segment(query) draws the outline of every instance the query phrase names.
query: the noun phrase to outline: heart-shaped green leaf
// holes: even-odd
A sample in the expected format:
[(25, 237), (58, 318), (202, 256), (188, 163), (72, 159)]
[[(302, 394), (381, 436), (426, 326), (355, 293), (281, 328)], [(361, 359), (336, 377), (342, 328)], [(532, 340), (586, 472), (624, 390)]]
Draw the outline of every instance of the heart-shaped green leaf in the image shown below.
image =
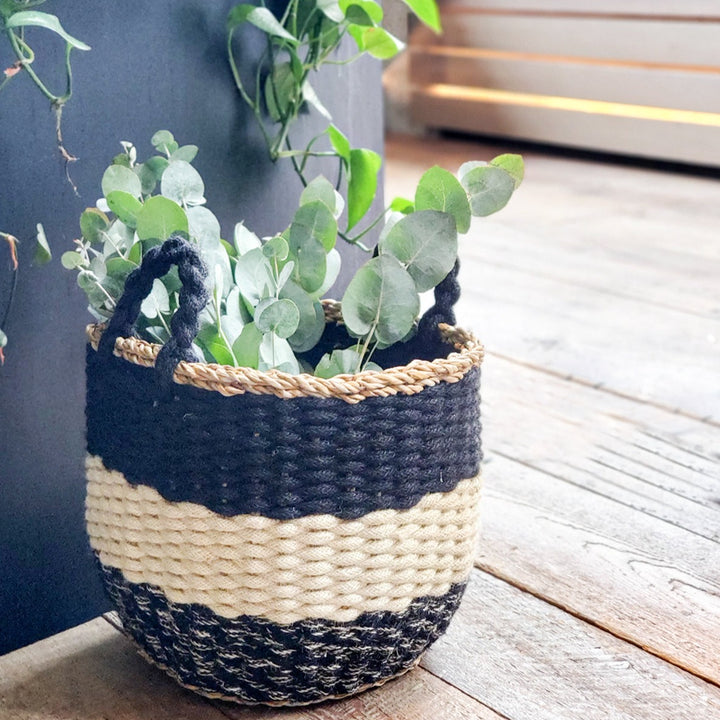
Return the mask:
[(363, 217), (371, 206), (377, 190), (378, 175), (382, 162), (381, 157), (373, 151), (368, 149), (351, 149), (350, 154), (348, 190), (347, 195), (348, 220), (347, 231), (355, 226)]

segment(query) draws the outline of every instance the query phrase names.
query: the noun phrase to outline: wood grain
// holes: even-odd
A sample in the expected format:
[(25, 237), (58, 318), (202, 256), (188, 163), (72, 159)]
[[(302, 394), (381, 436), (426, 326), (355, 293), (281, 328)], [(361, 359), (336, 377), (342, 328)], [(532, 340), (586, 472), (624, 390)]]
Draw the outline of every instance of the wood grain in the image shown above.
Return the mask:
[(0, 658), (0, 717), (7, 720), (223, 720), (223, 715), (202, 698), (185, 690), (140, 657), (132, 645), (101, 617)]
[(381, 687), (348, 699), (300, 708), (244, 708), (224, 703), (214, 705), (226, 715), (234, 720), (341, 720), (503, 720), (500, 716), (481, 703), (420, 667)]
[[(485, 445), (490, 451), (536, 468), (594, 494), (606, 497), (637, 511), (713, 541), (720, 541), (720, 464), (715, 457), (718, 428), (655, 409), (653, 415), (664, 419), (667, 429), (663, 430), (642, 409), (642, 404), (542, 373), (492, 356), (485, 364)], [(695, 434), (692, 442), (683, 439), (683, 434), (689, 431)]]
[[(641, 19), (613, 17), (513, 14), (499, 15), (456, 11), (442, 15), (443, 35), (436, 36), (424, 28), (419, 28), (413, 44), (437, 44), (454, 47), (477, 47), (505, 51), (521, 51), (558, 57), (568, 56), (637, 62), (664, 63), (693, 66), (720, 66), (720, 48), (717, 43), (718, 19), (708, 22), (669, 19), (657, 20), (651, 17)], [(678, 37), (684, 38), (682, 43), (677, 42)]]
[(524, 53), (520, 47), (516, 53), (495, 53), (479, 48), (420, 46), (410, 46), (410, 73), (415, 84), (422, 85), (441, 83), (471, 87), (493, 88), (515, 92), (567, 97), (708, 112), (720, 113), (720, 69), (713, 68), (688, 70), (669, 65), (633, 66), (620, 61), (603, 63), (576, 61), (559, 57), (549, 58)]
[(450, 630), (426, 655), (422, 666), (513, 720), (624, 720), (694, 720), (720, 717), (720, 689), (705, 682), (504, 582), (482, 572), (476, 572)]
[(716, 0), (684, 0), (681, 4), (674, 0), (585, 0), (581, 3), (576, 0), (445, 0), (442, 7), (465, 8), (498, 12), (547, 12), (556, 13), (620, 15), (671, 16), (684, 16), (720, 18)]

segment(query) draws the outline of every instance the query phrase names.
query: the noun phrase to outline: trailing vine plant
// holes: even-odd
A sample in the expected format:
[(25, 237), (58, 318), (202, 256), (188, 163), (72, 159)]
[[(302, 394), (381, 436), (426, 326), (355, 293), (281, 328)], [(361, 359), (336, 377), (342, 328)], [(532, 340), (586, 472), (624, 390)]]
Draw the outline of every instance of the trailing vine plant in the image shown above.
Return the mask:
[[(311, 77), (325, 66), (352, 63), (365, 54), (381, 60), (390, 59), (404, 48), (404, 44), (381, 26), (384, 15), (381, 5), (374, 0), (289, 0), (282, 16), (278, 18), (264, 5), (239, 4), (230, 11), (227, 21), (227, 53), (235, 84), (242, 99), (251, 108), (264, 137), (271, 160), (289, 158), (304, 187), (309, 183), (306, 173), (308, 160), (313, 157), (335, 158), (338, 163), (336, 189), (340, 190), (344, 177), (346, 181), (347, 213), (345, 227), (338, 232), (341, 239), (362, 246), (361, 238), (378, 224), (387, 213), (382, 213), (354, 236), (349, 233), (365, 218), (375, 198), (382, 160), (379, 155), (370, 149), (352, 147), (345, 133), (333, 123), (331, 115), (311, 84)], [(255, 69), (254, 77), (246, 86), (236, 59), (233, 40), (238, 29), (247, 23), (265, 35), (265, 49)], [(329, 122), (326, 129), (301, 147), (294, 147), (292, 129), (304, 107), (312, 107)], [(439, 12), (435, 0), (403, 0), (420, 20), (437, 33), (441, 30)], [(358, 51), (346, 60), (336, 60), (336, 51), (345, 37), (352, 37)]]
[[(0, 92), (15, 78), (23, 74), (27, 75), (40, 93), (48, 100), (55, 115), (55, 130), (58, 149), (65, 162), (68, 181), (72, 184), (68, 170), (68, 164), (76, 159), (65, 148), (62, 135), (62, 114), (64, 106), (72, 96), (72, 78), (71, 53), (73, 49), (86, 50), (91, 48), (67, 33), (56, 16), (48, 13), (27, 9), (43, 4), (46, 0), (0, 0), (0, 36), (6, 40), (14, 60), (4, 71), (0, 86)], [(54, 93), (34, 69), (35, 53), (26, 36), (26, 28), (41, 28), (49, 31), (60, 37), (65, 43), (64, 65), (65, 87), (61, 93)], [(0, 238), (9, 246), (12, 278), (8, 300), (0, 316), (0, 364), (4, 363), (4, 347), (8, 344), (4, 328), (12, 305), (18, 274), (17, 238), (11, 233), (0, 230)], [(51, 260), (51, 252), (42, 225), (37, 224), (35, 263), (42, 264)]]

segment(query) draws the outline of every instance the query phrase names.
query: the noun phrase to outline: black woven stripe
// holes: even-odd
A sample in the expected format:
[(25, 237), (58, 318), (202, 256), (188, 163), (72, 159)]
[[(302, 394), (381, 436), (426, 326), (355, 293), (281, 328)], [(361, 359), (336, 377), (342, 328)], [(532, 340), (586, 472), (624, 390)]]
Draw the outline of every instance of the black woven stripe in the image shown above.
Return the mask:
[(443, 383), (411, 396), (366, 399), (354, 406), (337, 399), (304, 398), (284, 400), (271, 396), (242, 395), (229, 398), (216, 393), (174, 384), (171, 395), (161, 395), (152, 371), (114, 357), (105, 360), (89, 348), (87, 368), (87, 436), (89, 453), (100, 456), (107, 467), (122, 472), (130, 483), (152, 485), (166, 500), (199, 503), (224, 516), (255, 513), (278, 519), (291, 519), (319, 513), (354, 519), (379, 509), (406, 509), (415, 505), (425, 494), (452, 490), (460, 481), (477, 475), (480, 461), (479, 370), (474, 368), (460, 383)]
[(152, 585), (128, 583), (120, 571), (101, 565), (105, 586), (121, 617), (125, 630), (151, 659), (166, 669), (181, 683), (205, 694), (219, 694), (250, 703), (277, 702), (293, 704), (317, 702), (329, 697), (349, 694), (398, 674), (411, 667), (419, 657), (445, 630), (462, 597), (466, 585), (457, 583), (445, 596), (418, 598), (403, 613), (381, 612), (364, 613), (353, 622), (341, 623), (320, 619), (304, 620), (288, 625), (280, 625), (261, 618), (246, 616), (230, 619), (219, 617), (202, 604), (183, 605), (168, 601), (160, 589)]

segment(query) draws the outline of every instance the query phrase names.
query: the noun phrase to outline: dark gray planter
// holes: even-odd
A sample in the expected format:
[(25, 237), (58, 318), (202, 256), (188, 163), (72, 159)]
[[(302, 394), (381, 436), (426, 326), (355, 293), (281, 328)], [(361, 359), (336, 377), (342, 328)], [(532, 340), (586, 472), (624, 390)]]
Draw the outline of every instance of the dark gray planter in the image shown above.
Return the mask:
[[(92, 45), (92, 53), (74, 53), (76, 94), (64, 113), (65, 145), (81, 159), (70, 168), (81, 197), (73, 195), (54, 144), (54, 119), (45, 102), (24, 77), (16, 78), (0, 95), (0, 169), (3, 178), (0, 208), (0, 227), (25, 240), (20, 250), (21, 270), (13, 309), (6, 329), (11, 340), (6, 363), (0, 371), (0, 654), (84, 621), (107, 609), (83, 528), (84, 478), (84, 324), (90, 319), (73, 274), (60, 267), (59, 255), (72, 247), (80, 212), (98, 198), (101, 173), (124, 139), (137, 143), (141, 156), (150, 151), (149, 139), (155, 130), (167, 127), (183, 143), (196, 143), (201, 149), (195, 164), (206, 181), (208, 205), (218, 216), (226, 235), (240, 218), (260, 235), (275, 232), (289, 222), (301, 188), (289, 165), (274, 166), (268, 161), (253, 120), (236, 95), (224, 55), (224, 19), (233, 2), (172, 1), (107, 3), (80, 0), (70, 3), (49, 2), (43, 9), (60, 14), (67, 30)], [(334, 68), (314, 84), (342, 128), (346, 129), (355, 145), (382, 150), (380, 63), (362, 61), (350, 67)], [(33, 234), (36, 222), (43, 222), (56, 255), (52, 263), (44, 268), (31, 268)], [(6, 299), (9, 264), (5, 247), (0, 248), (0, 308)], [(312, 115), (302, 121), (305, 131), (323, 129), (325, 120)], [(344, 282), (363, 258), (346, 253)], [(50, 45), (38, 30), (30, 36), (38, 50)], [(255, 55), (252, 38), (245, 38), (248, 63)], [(55, 61), (60, 59), (60, 44), (51, 43)]]

